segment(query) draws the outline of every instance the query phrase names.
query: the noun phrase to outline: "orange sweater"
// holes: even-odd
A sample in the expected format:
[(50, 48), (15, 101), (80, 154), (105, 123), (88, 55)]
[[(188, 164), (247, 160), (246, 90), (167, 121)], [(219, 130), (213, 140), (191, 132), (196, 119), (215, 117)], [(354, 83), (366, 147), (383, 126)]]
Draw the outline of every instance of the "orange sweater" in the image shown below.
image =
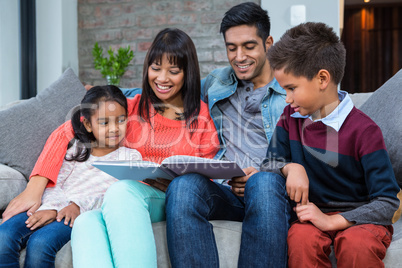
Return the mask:
[[(197, 129), (191, 133), (186, 126), (185, 121), (170, 120), (154, 112), (151, 105), (151, 114), (155, 114), (151, 118), (151, 124), (138, 117), (138, 111), (139, 101), (141, 96), (137, 95), (132, 99), (128, 99), (128, 119), (126, 136), (124, 142), (124, 146), (138, 150), (141, 154), (144, 160), (160, 163), (164, 159), (173, 155), (189, 155), (209, 158), (213, 158), (218, 150), (219, 142), (216, 130), (212, 120), (209, 114), (207, 105), (201, 101), (201, 107), (199, 115), (197, 119), (198, 123)], [(54, 186), (67, 149), (68, 142), (75, 136), (70, 121), (67, 121), (53, 132), (48, 139), (42, 152), (38, 159), (30, 177), (37, 175), (45, 177), (49, 179), (48, 187)]]

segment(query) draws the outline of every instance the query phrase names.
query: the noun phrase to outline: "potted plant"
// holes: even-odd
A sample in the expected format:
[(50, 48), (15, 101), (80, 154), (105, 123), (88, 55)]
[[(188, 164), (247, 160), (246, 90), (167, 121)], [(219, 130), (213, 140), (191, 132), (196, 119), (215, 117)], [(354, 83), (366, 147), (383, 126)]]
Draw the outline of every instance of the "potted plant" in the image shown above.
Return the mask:
[(124, 48), (120, 47), (116, 54), (110, 46), (107, 52), (110, 57), (103, 57), (103, 49), (99, 45), (97, 41), (93, 47), (92, 54), (94, 58), (94, 63), (95, 69), (99, 69), (102, 75), (104, 79), (105, 77), (109, 85), (114, 85), (118, 86), (120, 82), (120, 78), (122, 77), (126, 70), (130, 62), (134, 58), (134, 54), (130, 47)]

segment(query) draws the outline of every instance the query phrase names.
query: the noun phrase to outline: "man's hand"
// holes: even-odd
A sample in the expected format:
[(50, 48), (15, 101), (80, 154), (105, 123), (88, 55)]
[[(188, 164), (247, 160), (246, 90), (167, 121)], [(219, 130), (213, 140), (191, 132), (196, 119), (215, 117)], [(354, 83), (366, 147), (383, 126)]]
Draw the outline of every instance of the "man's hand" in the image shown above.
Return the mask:
[(353, 223), (348, 221), (342, 216), (338, 214), (330, 215), (325, 214), (314, 204), (308, 201), (307, 205), (298, 204), (294, 209), (296, 213), (298, 218), (301, 223), (310, 222), (315, 226), (322, 231), (331, 231), (342, 230), (347, 228), (353, 225)]
[(27, 215), (30, 216), (40, 207), (41, 203), (41, 199), (45, 188), (48, 182), (47, 178), (39, 176), (33, 176), (28, 183), (26, 189), (22, 192), (9, 203), (6, 209), (2, 215), (3, 219), (3, 223), (12, 217), (27, 210)]
[(167, 189), (171, 181), (171, 180), (160, 178), (156, 178), (158, 179), (144, 179), (143, 182), (162, 191), (165, 192), (166, 192)]
[(34, 230), (41, 227), (46, 225), (52, 222), (56, 219), (57, 211), (55, 210), (42, 210), (36, 212), (28, 218), (29, 219), (25, 222), (27, 228), (30, 228), (30, 230)]
[(228, 183), (231, 187), (232, 192), (236, 195), (242, 197), (244, 197), (244, 192), (246, 183), (249, 178), (253, 175), (259, 171), (253, 167), (249, 167), (244, 169), (243, 170), (246, 175), (247, 176), (239, 177), (235, 177), (228, 181)]
[(70, 221), (70, 227), (73, 227), (74, 222), (76, 218), (80, 215), (80, 207), (73, 202), (72, 203), (58, 212), (56, 218), (57, 222), (61, 222), (61, 221), (64, 217), (64, 224), (67, 225), (68, 225)]
[(281, 171), (285, 175), (286, 179), (286, 190), (288, 194), (289, 198), (297, 203), (301, 203), (302, 205), (306, 205), (308, 201), (309, 187), (309, 182), (307, 174), (303, 166), (299, 164), (295, 163), (290, 163), (283, 167)]

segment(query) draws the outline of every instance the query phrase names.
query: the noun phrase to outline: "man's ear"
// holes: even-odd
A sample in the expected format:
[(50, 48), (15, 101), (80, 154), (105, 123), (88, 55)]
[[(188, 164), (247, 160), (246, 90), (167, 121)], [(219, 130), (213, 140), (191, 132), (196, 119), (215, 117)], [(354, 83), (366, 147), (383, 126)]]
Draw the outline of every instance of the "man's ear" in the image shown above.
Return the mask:
[(265, 45), (266, 51), (273, 45), (274, 41), (272, 36), (268, 36), (266, 40), (265, 41)]
[(316, 78), (317, 78), (320, 85), (320, 89), (326, 89), (328, 86), (331, 80), (331, 76), (329, 72), (325, 69), (321, 69), (317, 74)]
[(84, 126), (86, 130), (90, 133), (92, 132), (92, 130), (91, 123), (85, 118), (84, 118), (82, 123), (83, 123)]

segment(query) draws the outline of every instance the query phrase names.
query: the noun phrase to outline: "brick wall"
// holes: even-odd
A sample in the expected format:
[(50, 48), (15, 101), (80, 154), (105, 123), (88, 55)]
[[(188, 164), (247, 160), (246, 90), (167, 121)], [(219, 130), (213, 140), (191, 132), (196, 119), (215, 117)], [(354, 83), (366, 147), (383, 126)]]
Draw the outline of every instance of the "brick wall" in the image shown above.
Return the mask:
[[(205, 77), (209, 72), (215, 68), (228, 65), (223, 39), (219, 31), (220, 22), (225, 12), (231, 7), (245, 1), (233, 0), (195, 0), (191, 1), (179, 0), (164, 1), (146, 0), (78, 0), (78, 39), (80, 79), (86, 83), (95, 84), (105, 84), (106, 80), (102, 78), (101, 73), (93, 68), (92, 47), (97, 40), (106, 52), (109, 46), (113, 48), (130, 45), (134, 52), (135, 57), (120, 83), (122, 87), (141, 87), (142, 71), (143, 62), (148, 48), (157, 32), (166, 27), (176, 27), (186, 32), (193, 40), (196, 45), (201, 72), (201, 77)], [(259, 4), (261, 0), (250, 0)]]

